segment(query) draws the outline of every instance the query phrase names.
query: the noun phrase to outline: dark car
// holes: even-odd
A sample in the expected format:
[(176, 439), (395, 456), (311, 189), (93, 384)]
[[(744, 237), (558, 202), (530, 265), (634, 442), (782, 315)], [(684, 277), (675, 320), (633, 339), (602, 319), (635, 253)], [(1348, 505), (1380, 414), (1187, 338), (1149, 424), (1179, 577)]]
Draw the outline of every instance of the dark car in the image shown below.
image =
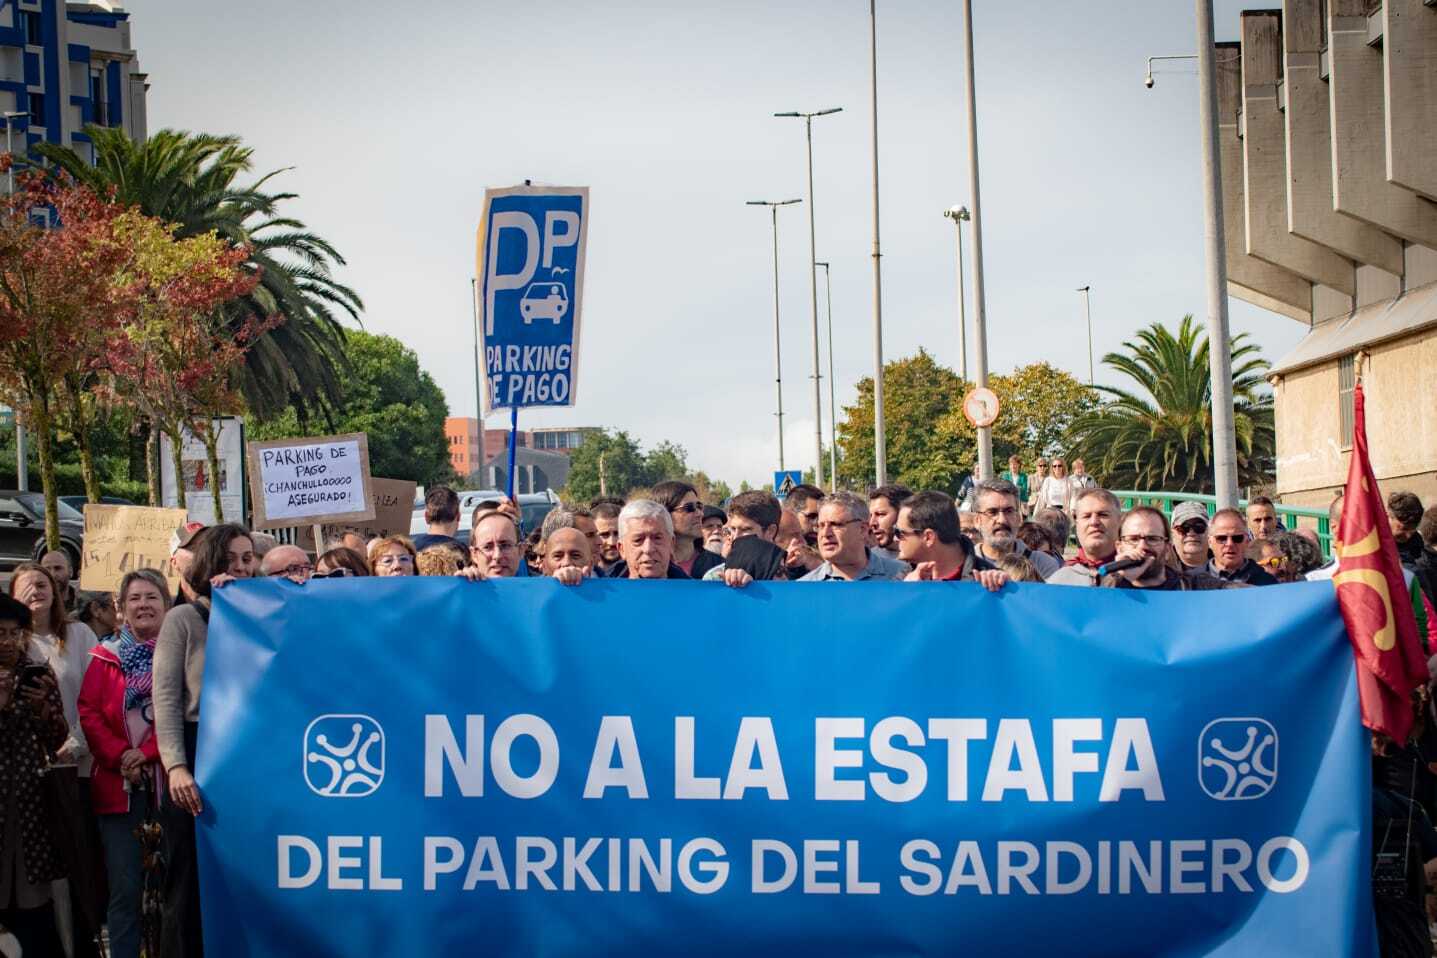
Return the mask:
[[(0, 489), (0, 568), (11, 568), (22, 562), (39, 560), (47, 550), (45, 540), (45, 516), (44, 497), (39, 493)], [(57, 502), (61, 547), (69, 556), (73, 568), (79, 569), (82, 552), (84, 525), (83, 515), (63, 502)]]
[[(83, 515), (84, 507), (88, 500), (85, 495), (58, 496), (58, 500)], [(131, 506), (137, 504), (124, 498), (109, 496), (101, 496), (99, 502), (108, 505), (124, 505)]]

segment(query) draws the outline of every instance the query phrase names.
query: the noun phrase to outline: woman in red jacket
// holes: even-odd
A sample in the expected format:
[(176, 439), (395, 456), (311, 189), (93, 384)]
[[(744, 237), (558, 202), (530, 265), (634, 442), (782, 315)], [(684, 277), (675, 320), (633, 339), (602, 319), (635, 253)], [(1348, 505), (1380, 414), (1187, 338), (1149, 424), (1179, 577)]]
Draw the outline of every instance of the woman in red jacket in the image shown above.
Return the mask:
[(79, 718), (93, 754), (92, 793), (106, 856), (110, 895), (107, 920), (113, 958), (138, 958), (140, 951), (140, 913), (143, 875), (141, 849), (135, 832), (144, 822), (148, 807), (162, 785), (151, 701), (151, 664), (156, 639), (171, 599), (165, 578), (153, 569), (140, 569), (124, 575), (118, 592), (121, 626), (115, 638), (93, 649), (78, 701)]

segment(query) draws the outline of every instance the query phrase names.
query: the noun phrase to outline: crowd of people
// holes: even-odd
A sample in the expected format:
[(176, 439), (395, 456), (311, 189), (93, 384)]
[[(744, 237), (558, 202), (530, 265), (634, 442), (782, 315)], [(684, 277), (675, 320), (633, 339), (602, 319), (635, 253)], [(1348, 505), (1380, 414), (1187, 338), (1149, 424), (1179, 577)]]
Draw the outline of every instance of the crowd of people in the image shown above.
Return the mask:
[[(434, 575), (484, 579), (542, 575), (579, 589), (593, 579), (697, 579), (742, 589), (754, 582), (967, 581), (994, 592), (1013, 582), (1082, 587), (1177, 591), (1261, 587), (1332, 576), (1337, 563), (1325, 558), (1314, 529), (1283, 529), (1272, 501), (1257, 496), (1241, 511), (1182, 501), (1168, 514), (1147, 504), (1128, 507), (1086, 475), (1082, 462), (1055, 457), (1027, 476), (1014, 459), (1002, 477), (966, 483), (959, 498), (891, 483), (861, 495), (800, 484), (782, 502), (766, 491), (739, 492), (722, 507), (704, 504), (692, 483), (666, 480), (635, 499), (605, 497), (553, 509), (537, 529), (525, 530), (515, 502), (491, 499), (474, 508), (468, 544), (459, 542), (460, 497), (442, 485), (427, 492), (424, 534), (372, 537), (346, 529), (311, 552), (235, 524), (180, 526), (170, 542), (177, 595), (159, 569), (127, 572), (113, 596), (78, 593), (64, 552), (18, 567), (0, 604), (0, 924), (21, 943), (25, 955), (94, 955), (102, 923), (115, 958), (202, 955), (194, 822), (205, 803), (193, 776), (211, 595), (233, 580), (268, 575), (303, 585), (317, 578)], [(1437, 650), (1437, 513), (1408, 492), (1392, 493), (1387, 507), (1425, 644)], [(62, 766), (76, 771), (81, 828), (56, 823), (51, 790)], [(1428, 786), (1423, 813), (1437, 812), (1437, 765), (1420, 752), (1386, 770), (1395, 778), (1419, 768)], [(1417, 806), (1412, 788), (1394, 815)], [(1336, 532), (1341, 498), (1331, 506), (1331, 529)]]

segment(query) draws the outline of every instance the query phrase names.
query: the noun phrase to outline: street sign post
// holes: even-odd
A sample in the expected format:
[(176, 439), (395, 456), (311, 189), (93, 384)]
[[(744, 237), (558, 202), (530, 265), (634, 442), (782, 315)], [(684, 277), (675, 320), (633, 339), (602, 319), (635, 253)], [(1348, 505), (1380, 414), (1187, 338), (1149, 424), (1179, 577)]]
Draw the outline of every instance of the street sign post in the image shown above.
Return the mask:
[(784, 500), (794, 487), (802, 483), (802, 474), (800, 470), (783, 470), (774, 472), (774, 494), (780, 500)]

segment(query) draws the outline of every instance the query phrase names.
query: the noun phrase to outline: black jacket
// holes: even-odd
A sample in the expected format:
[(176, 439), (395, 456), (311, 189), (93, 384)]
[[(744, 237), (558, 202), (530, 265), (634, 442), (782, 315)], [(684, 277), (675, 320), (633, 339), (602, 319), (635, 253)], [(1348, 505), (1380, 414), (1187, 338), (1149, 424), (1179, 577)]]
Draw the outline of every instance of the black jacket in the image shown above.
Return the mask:
[(1404, 568), (1413, 573), (1428, 601), (1437, 606), (1437, 552), (1427, 547), (1419, 534), (1413, 534), (1405, 542), (1397, 542), (1396, 546), (1400, 561)]
[(1225, 572), (1217, 568), (1211, 559), (1207, 566), (1200, 571), (1205, 574), (1219, 579), (1225, 582), (1236, 582), (1256, 586), (1278, 585), (1278, 580), (1249, 557), (1240, 568), (1233, 572)]
[[(626, 561), (621, 559), (617, 562), (604, 574), (603, 578), (620, 579), (629, 579), (629, 571)], [(671, 561), (669, 565), (665, 579), (687, 580), (693, 578), (687, 574), (678, 566)]]
[(691, 572), (688, 577), (701, 580), (705, 573), (713, 568), (724, 564), (724, 558), (720, 555), (699, 547), (696, 553)]

